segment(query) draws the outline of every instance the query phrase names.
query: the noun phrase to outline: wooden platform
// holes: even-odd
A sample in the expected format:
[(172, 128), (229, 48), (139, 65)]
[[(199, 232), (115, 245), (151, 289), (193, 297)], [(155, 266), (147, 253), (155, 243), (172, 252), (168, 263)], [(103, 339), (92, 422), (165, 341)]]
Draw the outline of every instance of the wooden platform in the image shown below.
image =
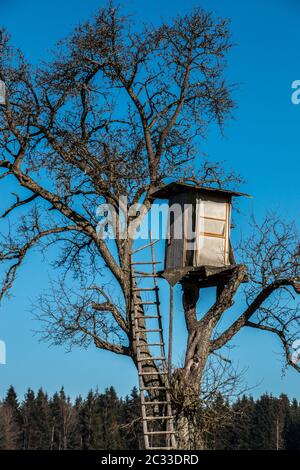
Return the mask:
[[(202, 288), (207, 287), (211, 287), (226, 283), (230, 278), (232, 274), (234, 269), (238, 265), (234, 264), (236, 265), (231, 265), (219, 267), (214, 266), (186, 267), (181, 269), (173, 270), (166, 270), (158, 272), (159, 277), (165, 278), (172, 287), (179, 282), (187, 284), (186, 283), (190, 282), (194, 284), (196, 283)], [(244, 282), (248, 281), (247, 275), (243, 281)]]

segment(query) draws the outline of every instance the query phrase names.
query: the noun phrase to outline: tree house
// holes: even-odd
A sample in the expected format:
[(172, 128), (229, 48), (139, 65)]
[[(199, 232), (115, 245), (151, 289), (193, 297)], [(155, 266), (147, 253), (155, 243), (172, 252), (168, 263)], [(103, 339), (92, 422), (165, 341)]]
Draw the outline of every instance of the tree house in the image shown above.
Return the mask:
[[(144, 439), (146, 449), (176, 450), (177, 442), (170, 390), (172, 374), (173, 308), (173, 286), (178, 282), (182, 283), (184, 295), (188, 295), (191, 285), (196, 288), (190, 302), (196, 306), (200, 288), (214, 286), (222, 290), (236, 265), (230, 241), (230, 229), (231, 205), (233, 196), (241, 196), (245, 195), (237, 192), (174, 182), (152, 193), (152, 199), (164, 199), (169, 201), (168, 233), (165, 251), (165, 263), (164, 270), (157, 273), (153, 245), (157, 240), (153, 242), (150, 234), (150, 243), (131, 252), (131, 283), (133, 287), (133, 335), (136, 344)], [(156, 279), (160, 275), (170, 283), (169, 337), (168, 356), (167, 361), (160, 306), (159, 287)], [(133, 255), (151, 246), (151, 260), (134, 261)], [(145, 354), (145, 338), (149, 346), (156, 348), (150, 356)], [(150, 279), (154, 282), (152, 287), (139, 284), (137, 280)], [(150, 265), (153, 271), (137, 271), (135, 266)], [(154, 300), (145, 299), (145, 292), (154, 295)], [(144, 310), (150, 305), (156, 309), (149, 314)], [(150, 359), (155, 366), (153, 371), (148, 369)], [(148, 335), (155, 334), (157, 340), (149, 340)], [(153, 326), (147, 326), (149, 320), (155, 322)], [(166, 408), (161, 408), (162, 403)]]
[(232, 198), (239, 196), (251, 197), (246, 194), (234, 191), (176, 182), (167, 185), (152, 194), (153, 199), (165, 199), (169, 201), (168, 233), (165, 251), (165, 263), (164, 270), (160, 272), (161, 276), (167, 279), (171, 286), (179, 282), (185, 282), (189, 280), (194, 283), (198, 283), (200, 287), (206, 287), (224, 285), (236, 264), (230, 238)]

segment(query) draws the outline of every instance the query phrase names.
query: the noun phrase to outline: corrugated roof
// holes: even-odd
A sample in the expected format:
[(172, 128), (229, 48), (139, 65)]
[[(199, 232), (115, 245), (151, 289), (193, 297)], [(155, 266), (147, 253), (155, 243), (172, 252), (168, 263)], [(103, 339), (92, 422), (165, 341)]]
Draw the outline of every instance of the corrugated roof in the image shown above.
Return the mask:
[(238, 196), (253, 197), (247, 194), (235, 191), (204, 186), (178, 182), (172, 182), (157, 190), (152, 193), (151, 197), (155, 199), (168, 199), (172, 194), (181, 192), (192, 191), (206, 193), (222, 194), (226, 194), (232, 196)]

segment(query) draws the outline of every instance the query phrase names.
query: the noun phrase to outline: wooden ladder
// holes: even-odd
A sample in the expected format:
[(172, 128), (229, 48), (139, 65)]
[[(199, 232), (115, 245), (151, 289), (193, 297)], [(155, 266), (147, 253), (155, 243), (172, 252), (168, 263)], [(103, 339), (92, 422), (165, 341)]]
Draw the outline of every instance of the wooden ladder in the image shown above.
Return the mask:
[[(132, 252), (130, 261), (133, 298), (133, 316), (132, 320), (133, 336), (136, 346), (139, 383), (145, 449), (160, 450), (172, 450), (177, 448), (172, 411), (168, 370), (166, 358), (159, 298), (159, 289), (157, 281), (157, 274), (155, 256), (153, 245), (159, 240), (153, 242), (150, 237), (150, 243), (139, 248)], [(134, 262), (133, 255), (147, 248), (151, 248), (151, 261), (145, 261)], [(145, 287), (138, 285), (138, 281), (147, 279), (151, 282), (151, 286)], [(136, 266), (149, 265), (152, 271), (137, 271)], [(156, 372), (144, 371), (148, 364), (155, 364)], [(145, 347), (150, 347), (159, 352), (154, 354), (144, 351)], [(153, 300), (143, 300), (145, 294), (151, 295)], [(150, 387), (146, 378), (147, 377), (156, 384)], [(155, 312), (148, 313), (147, 309), (155, 307)], [(148, 333), (155, 337), (149, 342)], [(156, 325), (148, 327), (149, 321)]]

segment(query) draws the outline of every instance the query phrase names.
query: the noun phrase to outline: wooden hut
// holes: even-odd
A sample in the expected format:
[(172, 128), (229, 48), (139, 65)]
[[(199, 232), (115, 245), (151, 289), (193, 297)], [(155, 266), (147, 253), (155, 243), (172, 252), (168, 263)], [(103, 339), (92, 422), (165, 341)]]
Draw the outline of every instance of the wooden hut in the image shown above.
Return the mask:
[(203, 286), (218, 285), (221, 281), (225, 282), (235, 264), (234, 255), (230, 240), (232, 198), (238, 196), (249, 196), (240, 192), (175, 182), (169, 184), (158, 190), (152, 196), (156, 199), (165, 199), (169, 201), (168, 235), (166, 243), (165, 264), (164, 270), (161, 274), (173, 285), (180, 280), (192, 278), (197, 281)]

